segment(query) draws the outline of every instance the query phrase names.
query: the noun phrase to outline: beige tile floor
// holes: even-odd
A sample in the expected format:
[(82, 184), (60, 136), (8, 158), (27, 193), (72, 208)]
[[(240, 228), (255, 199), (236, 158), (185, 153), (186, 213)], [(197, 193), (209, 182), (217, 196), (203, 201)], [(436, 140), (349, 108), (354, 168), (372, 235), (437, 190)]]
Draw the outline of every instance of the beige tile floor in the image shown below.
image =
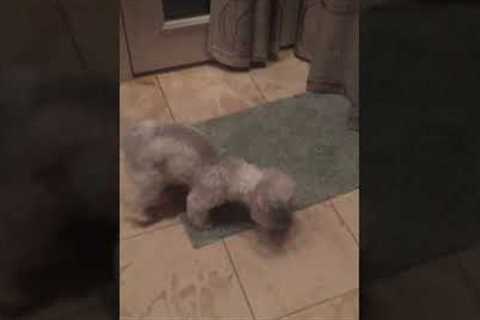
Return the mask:
[[(137, 214), (129, 203), (133, 189), (121, 157), (121, 284), (120, 295), (122, 319), (195, 320), (262, 320), (273, 319), (306, 320), (358, 320), (358, 190), (306, 209), (296, 215), (296, 223), (291, 239), (281, 251), (273, 251), (261, 243), (253, 231), (247, 231), (197, 250), (193, 249), (181, 224), (175, 219), (167, 220), (145, 229), (132, 226), (127, 219)], [(280, 60), (265, 68), (247, 72), (233, 72), (211, 65), (196, 67), (121, 83), (121, 131), (131, 123), (141, 119), (154, 118), (160, 121), (188, 123), (210, 119), (245, 110), (256, 105), (304, 92), (308, 66), (287, 51), (281, 55)]]

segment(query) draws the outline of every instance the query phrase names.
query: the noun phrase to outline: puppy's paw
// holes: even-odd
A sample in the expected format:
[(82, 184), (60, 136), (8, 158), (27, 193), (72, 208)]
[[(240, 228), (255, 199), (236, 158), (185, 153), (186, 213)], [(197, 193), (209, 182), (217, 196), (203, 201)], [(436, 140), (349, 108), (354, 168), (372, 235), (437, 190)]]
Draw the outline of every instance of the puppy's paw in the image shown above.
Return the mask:
[(203, 228), (205, 229), (203, 230), (208, 230), (213, 228), (214, 226), (215, 225), (211, 222), (206, 222), (208, 223), (205, 223)]
[(144, 217), (130, 216), (129, 217), (125, 217), (125, 221), (136, 227), (146, 227), (152, 224), (153, 224), (152, 220)]
[(196, 219), (193, 219), (189, 221), (190, 223), (195, 229), (203, 231), (206, 230), (210, 229), (214, 226), (213, 225), (210, 221), (200, 221)]

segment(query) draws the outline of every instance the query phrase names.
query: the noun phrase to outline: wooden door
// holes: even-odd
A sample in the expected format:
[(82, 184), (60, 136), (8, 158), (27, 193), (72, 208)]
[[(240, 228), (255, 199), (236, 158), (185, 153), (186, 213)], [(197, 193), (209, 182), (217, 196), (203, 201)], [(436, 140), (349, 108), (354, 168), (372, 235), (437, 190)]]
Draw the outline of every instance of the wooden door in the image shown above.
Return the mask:
[(208, 61), (209, 59), (207, 52), (207, 35), (209, 15), (209, 0), (121, 0), (123, 18), (126, 40), (129, 51), (132, 70), (135, 75)]

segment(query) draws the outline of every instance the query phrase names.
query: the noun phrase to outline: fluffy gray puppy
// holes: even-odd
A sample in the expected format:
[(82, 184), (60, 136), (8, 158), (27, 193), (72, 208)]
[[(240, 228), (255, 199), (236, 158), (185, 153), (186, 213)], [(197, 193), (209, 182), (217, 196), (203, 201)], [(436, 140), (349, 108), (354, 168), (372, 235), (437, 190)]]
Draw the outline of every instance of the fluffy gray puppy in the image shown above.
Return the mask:
[(261, 227), (270, 230), (285, 229), (289, 227), (292, 221), (294, 189), (295, 185), (291, 178), (277, 169), (262, 169), (241, 159), (229, 157), (221, 158), (215, 149), (202, 134), (189, 127), (178, 125), (161, 125), (154, 121), (143, 121), (131, 127), (123, 138), (123, 149), (130, 176), (138, 189), (138, 194), (135, 198), (139, 208), (145, 210), (157, 204), (163, 191), (170, 186), (186, 186), (189, 190), (186, 203), (187, 217), (192, 224), (199, 228), (209, 227), (211, 223), (209, 215), (212, 209), (228, 202), (240, 202), (248, 207), (252, 220)]

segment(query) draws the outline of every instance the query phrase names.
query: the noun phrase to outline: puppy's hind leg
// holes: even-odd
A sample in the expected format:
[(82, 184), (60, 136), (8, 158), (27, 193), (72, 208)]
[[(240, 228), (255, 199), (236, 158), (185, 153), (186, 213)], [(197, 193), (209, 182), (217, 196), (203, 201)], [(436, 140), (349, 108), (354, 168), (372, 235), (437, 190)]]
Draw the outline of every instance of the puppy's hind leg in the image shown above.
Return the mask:
[(164, 193), (165, 185), (163, 184), (161, 179), (153, 178), (137, 177), (136, 182), (136, 187), (134, 199), (134, 206), (137, 213), (134, 223), (146, 226), (157, 222), (166, 216), (166, 213), (164, 209), (165, 205), (168, 201)]

